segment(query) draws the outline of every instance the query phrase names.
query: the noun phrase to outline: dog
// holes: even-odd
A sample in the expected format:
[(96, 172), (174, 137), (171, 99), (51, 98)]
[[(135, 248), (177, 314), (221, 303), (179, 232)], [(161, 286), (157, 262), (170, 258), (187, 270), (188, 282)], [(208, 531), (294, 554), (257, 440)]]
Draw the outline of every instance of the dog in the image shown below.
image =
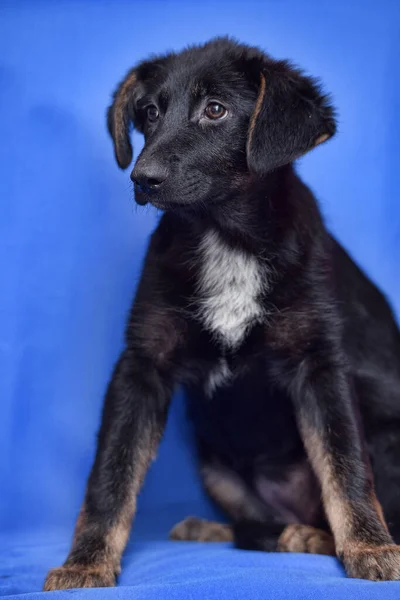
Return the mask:
[(377, 580), (400, 580), (400, 429), (400, 334), (388, 302), (326, 229), (314, 196), (296, 174), (293, 161), (335, 135), (335, 110), (317, 82), (286, 61), (274, 60), (260, 50), (220, 37), (208, 43), (150, 59), (130, 70), (117, 89), (107, 114), (118, 166), (125, 170), (132, 161), (130, 125), (143, 134), (146, 142), (131, 173), (137, 204), (151, 204), (164, 212), (153, 233), (126, 331), (126, 341), (106, 393), (97, 450), (69, 556), (63, 566), (48, 572), (45, 590), (115, 585), (135, 510), (137, 495), (162, 435), (173, 390), (180, 383), (187, 391), (188, 409), (195, 426), (202, 480), (208, 493), (228, 514), (231, 524), (214, 523), (190, 517), (171, 530), (173, 540), (232, 540), (239, 549), (330, 554), (340, 557), (349, 577)]

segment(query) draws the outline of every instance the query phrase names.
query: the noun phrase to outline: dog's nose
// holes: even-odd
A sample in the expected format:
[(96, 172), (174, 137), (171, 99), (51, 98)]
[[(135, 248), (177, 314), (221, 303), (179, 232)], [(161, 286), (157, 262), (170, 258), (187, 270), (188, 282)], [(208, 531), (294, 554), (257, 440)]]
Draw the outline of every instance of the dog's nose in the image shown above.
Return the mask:
[(162, 164), (153, 162), (149, 162), (141, 165), (136, 165), (131, 174), (131, 179), (141, 191), (148, 192), (159, 190), (165, 182), (168, 176), (168, 169)]

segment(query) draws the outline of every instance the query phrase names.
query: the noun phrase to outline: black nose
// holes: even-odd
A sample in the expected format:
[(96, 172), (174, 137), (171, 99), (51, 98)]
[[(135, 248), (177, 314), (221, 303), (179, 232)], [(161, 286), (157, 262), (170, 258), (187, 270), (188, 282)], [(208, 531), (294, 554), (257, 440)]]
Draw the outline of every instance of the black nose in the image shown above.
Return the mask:
[(165, 182), (168, 176), (168, 170), (164, 165), (152, 161), (152, 162), (141, 163), (136, 165), (131, 174), (131, 179), (141, 191), (148, 193), (159, 190)]

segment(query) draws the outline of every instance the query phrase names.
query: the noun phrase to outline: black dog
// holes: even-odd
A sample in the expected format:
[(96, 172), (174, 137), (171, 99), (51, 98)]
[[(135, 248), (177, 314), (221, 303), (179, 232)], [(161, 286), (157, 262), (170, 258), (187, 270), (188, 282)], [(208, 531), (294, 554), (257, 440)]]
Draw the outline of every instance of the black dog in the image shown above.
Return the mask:
[(127, 329), (126, 347), (118, 361), (106, 396), (97, 453), (76, 528), (72, 549), (64, 566), (49, 572), (44, 589), (114, 585), (135, 510), (137, 494), (162, 434), (172, 393), (178, 383), (185, 384), (196, 428), (205, 489), (232, 517), (232, 527), (189, 518), (173, 529), (172, 537), (183, 539), (233, 539), (239, 548), (338, 554), (350, 576), (371, 579), (400, 579), (400, 549), (392, 540), (400, 541), (400, 335), (387, 301), (326, 230), (313, 195), (297, 176), (291, 162), (335, 134), (334, 111), (316, 82), (286, 62), (273, 60), (260, 51), (223, 38), (203, 45), (150, 60), (132, 69), (117, 89), (107, 117), (119, 166), (126, 169), (133, 156), (128, 134), (131, 122), (147, 141), (131, 175), (138, 204), (151, 204), (166, 211), (152, 238)]

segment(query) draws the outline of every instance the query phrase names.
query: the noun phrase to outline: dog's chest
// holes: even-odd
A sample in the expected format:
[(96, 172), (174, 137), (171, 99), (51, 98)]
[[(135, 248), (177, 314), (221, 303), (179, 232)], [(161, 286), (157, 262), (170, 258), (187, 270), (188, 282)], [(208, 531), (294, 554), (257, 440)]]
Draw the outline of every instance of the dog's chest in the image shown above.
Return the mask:
[(261, 302), (261, 295), (266, 286), (266, 272), (257, 258), (240, 250), (227, 245), (215, 230), (210, 230), (204, 235), (199, 248), (200, 270), (199, 268), (197, 293), (198, 303), (198, 316), (204, 327), (217, 337), (224, 346), (231, 349), (237, 348), (243, 340), (246, 334), (254, 324), (261, 321), (264, 312)]

